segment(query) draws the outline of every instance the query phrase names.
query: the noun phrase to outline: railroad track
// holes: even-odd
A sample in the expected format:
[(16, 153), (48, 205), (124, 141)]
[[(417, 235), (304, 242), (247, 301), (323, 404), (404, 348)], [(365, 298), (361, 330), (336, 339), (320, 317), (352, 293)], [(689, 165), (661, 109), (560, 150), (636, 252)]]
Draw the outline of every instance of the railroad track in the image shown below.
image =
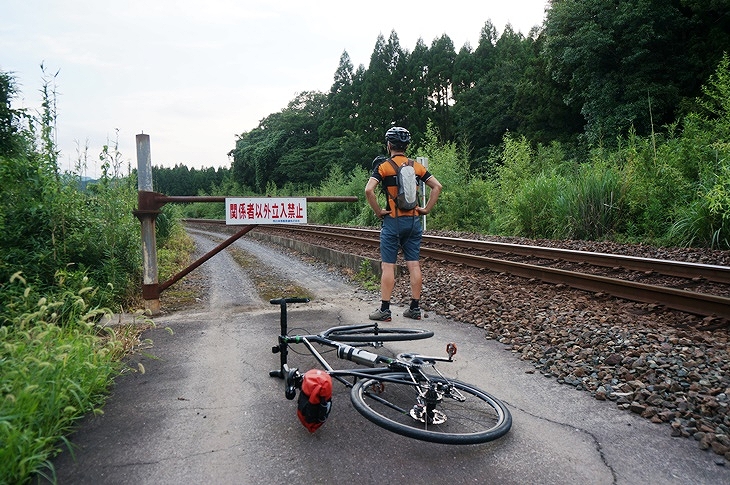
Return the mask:
[[(597, 293), (603, 293), (628, 300), (659, 305), (676, 310), (704, 316), (713, 316), (730, 319), (730, 276), (730, 267), (695, 263), (526, 245), (480, 240), (424, 235), (421, 253), (423, 257), (499, 272)], [(284, 231), (293, 237), (297, 236), (317, 240), (321, 244), (324, 240), (345, 241), (352, 247), (359, 246), (374, 249), (379, 246), (379, 230), (308, 225), (304, 226), (286, 226), (260, 226), (257, 230), (268, 231)], [(708, 287), (708, 292), (686, 290), (681, 287)], [(637, 280), (652, 278), (661, 283), (651, 284)], [(670, 278), (671, 286), (660, 282)]]

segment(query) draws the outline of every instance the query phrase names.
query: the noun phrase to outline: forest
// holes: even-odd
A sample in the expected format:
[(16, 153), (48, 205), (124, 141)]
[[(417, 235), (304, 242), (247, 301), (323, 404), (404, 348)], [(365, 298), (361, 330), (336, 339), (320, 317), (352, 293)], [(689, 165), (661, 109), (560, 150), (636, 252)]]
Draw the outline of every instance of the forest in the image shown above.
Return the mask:
[(408, 127), (416, 141), (423, 140), (430, 121), (441, 142), (454, 142), (466, 149), (471, 167), (479, 172), (489, 171), (490, 153), (502, 143), (505, 133), (525, 137), (533, 144), (565, 143), (578, 156), (585, 156), (586, 150), (598, 146), (613, 147), (632, 130), (639, 136), (647, 136), (690, 112), (703, 84), (714, 71), (730, 41), (730, 20), (726, 2), (674, 0), (606, 1), (594, 0), (570, 1), (553, 1), (543, 26), (524, 35), (505, 25), (502, 34), (487, 20), (474, 49), (468, 44), (457, 50), (446, 33), (429, 46), (421, 39), (411, 52), (399, 43), (397, 32), (378, 37), (368, 65), (354, 68), (346, 51), (342, 54), (329, 93), (302, 91), (283, 110), (265, 117), (255, 129), (240, 135), (233, 150), (233, 180), (262, 192), (270, 181), (280, 187), (288, 183), (318, 185), (330, 166), (337, 164), (346, 172), (358, 164), (364, 167), (383, 150), (383, 133), (392, 125)]
[[(223, 173), (221, 182), (198, 184), (201, 173), (192, 173), (181, 183), (186, 167), (157, 168), (157, 187), (167, 187), (169, 183), (207, 193), (361, 195), (373, 158), (384, 152), (383, 133), (392, 125), (409, 128), (414, 140), (409, 155), (428, 157), (431, 170), (445, 184), (443, 199), (434, 210), (430, 228), (473, 231), (538, 238), (601, 238), (666, 245), (728, 246), (728, 165), (725, 49), (730, 45), (730, 9), (725, 1), (669, 0), (604, 1), (600, 0), (556, 0), (549, 3), (544, 23), (525, 35), (506, 25), (500, 35), (491, 21), (485, 21), (477, 46), (465, 45), (457, 50), (446, 33), (428, 45), (421, 39), (411, 51), (400, 44), (396, 31), (377, 37), (369, 65), (354, 67), (346, 51), (341, 55), (329, 92), (301, 91), (285, 108), (262, 119), (256, 128), (240, 134), (229, 154), (232, 160), (230, 173)], [(375, 225), (364, 203), (352, 208), (315, 208), (311, 215), (319, 222)], [(220, 209), (190, 207), (190, 215), (223, 216)]]

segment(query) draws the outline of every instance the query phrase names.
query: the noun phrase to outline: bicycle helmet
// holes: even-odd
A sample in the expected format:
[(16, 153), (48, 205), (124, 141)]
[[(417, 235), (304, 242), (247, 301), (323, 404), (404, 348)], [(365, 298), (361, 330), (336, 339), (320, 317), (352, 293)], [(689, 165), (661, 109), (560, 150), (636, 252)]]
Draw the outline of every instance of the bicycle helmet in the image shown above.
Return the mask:
[(411, 139), (410, 133), (407, 129), (400, 127), (392, 127), (387, 130), (385, 137), (386, 143), (389, 142), (396, 146), (404, 146), (409, 144)]

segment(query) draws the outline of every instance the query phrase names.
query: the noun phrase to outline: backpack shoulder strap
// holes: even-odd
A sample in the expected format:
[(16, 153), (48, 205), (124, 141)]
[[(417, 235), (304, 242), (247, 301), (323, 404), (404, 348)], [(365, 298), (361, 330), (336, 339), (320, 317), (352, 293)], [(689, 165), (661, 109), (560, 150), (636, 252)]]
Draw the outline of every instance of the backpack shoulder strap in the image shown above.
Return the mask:
[(395, 173), (391, 175), (383, 177), (383, 181), (382, 183), (383, 189), (387, 196), (387, 191), (386, 187), (398, 185), (397, 184), (398, 165), (390, 158), (388, 158), (382, 162), (385, 163), (389, 163), (392, 167)]

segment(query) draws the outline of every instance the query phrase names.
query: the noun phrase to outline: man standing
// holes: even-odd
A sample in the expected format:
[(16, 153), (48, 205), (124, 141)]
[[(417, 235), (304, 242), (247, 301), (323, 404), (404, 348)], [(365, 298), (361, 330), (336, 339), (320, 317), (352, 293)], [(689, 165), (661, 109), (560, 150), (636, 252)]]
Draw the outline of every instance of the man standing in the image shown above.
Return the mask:
[[(388, 129), (385, 136), (389, 158), (375, 167), (365, 189), (366, 198), (371, 208), (382, 221), (380, 240), (381, 264), (381, 307), (369, 315), (370, 320), (391, 321), (390, 301), (395, 282), (395, 267), (399, 248), (402, 248), (410, 278), (411, 300), (409, 308), (402, 314), (406, 318), (421, 319), (420, 301), (422, 288), (422, 275), (419, 260), (422, 235), (421, 215), (428, 214), (437, 202), (442, 186), (438, 181), (423, 165), (408, 158), (405, 153), (411, 140), (410, 133), (403, 127), (393, 127)], [(407, 164), (412, 164), (416, 174), (416, 183), (424, 182), (431, 190), (426, 206), (409, 210), (399, 209), (396, 203), (398, 192), (396, 168)], [(381, 182), (384, 187), (388, 206), (384, 209), (378, 205), (375, 189)]]

